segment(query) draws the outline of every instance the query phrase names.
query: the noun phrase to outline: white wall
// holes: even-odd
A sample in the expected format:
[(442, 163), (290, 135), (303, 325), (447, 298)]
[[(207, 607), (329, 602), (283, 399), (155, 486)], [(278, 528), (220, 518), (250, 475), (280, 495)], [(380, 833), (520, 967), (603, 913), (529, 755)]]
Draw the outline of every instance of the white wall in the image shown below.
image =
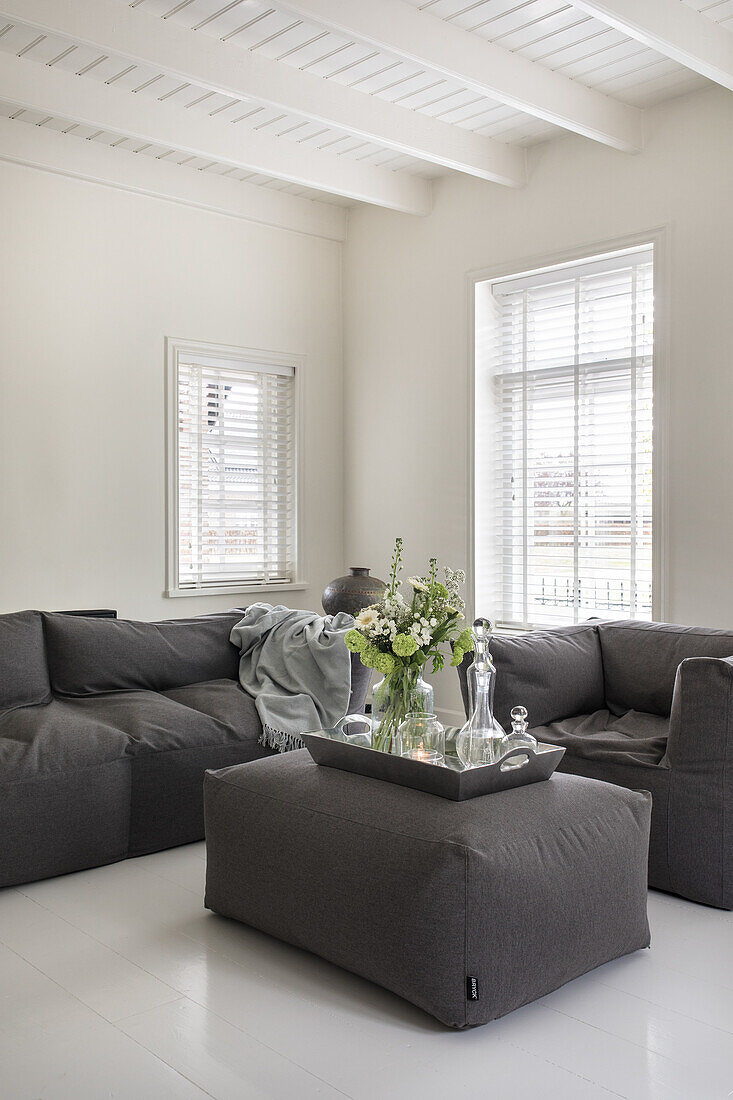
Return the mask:
[[(467, 272), (598, 244), (662, 226), (668, 227), (669, 356), (668, 575), (667, 619), (683, 623), (733, 627), (733, 584), (730, 565), (733, 529), (733, 95), (718, 88), (669, 102), (648, 112), (646, 149), (639, 156), (627, 156), (573, 136), (537, 147), (530, 152), (530, 184), (520, 192), (491, 186), (466, 177), (449, 176), (435, 184), (435, 209), (428, 219), (415, 219), (363, 207), (351, 213), (345, 260), (346, 557), (378, 566), (388, 560), (391, 539), (398, 533), (406, 539), (409, 569), (417, 569), (431, 552), (455, 567), (468, 560), (468, 509), (466, 435), (469, 416)], [(437, 683), (439, 705), (458, 714), (459, 704), (454, 672), (442, 674)]]
[(341, 244), (278, 230), (139, 195), (114, 190), (2, 162), (0, 176), (0, 613), (25, 608), (115, 606), (124, 617), (179, 617), (253, 601), (256, 595), (165, 599), (164, 337), (173, 336), (305, 355), (304, 418), (307, 591), (266, 598), (317, 608), (324, 583), (342, 571), (342, 469)]

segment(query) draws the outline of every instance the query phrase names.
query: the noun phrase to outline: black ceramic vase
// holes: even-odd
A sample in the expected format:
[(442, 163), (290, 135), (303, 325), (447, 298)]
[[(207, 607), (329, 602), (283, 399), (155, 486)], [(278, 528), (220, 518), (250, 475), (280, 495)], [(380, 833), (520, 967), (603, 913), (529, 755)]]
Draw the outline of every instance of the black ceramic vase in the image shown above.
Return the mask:
[(383, 581), (370, 575), (369, 567), (350, 567), (350, 575), (340, 577), (330, 582), (325, 589), (322, 596), (322, 606), (328, 615), (344, 612), (355, 615), (364, 608), (376, 602), (381, 598), (387, 587)]

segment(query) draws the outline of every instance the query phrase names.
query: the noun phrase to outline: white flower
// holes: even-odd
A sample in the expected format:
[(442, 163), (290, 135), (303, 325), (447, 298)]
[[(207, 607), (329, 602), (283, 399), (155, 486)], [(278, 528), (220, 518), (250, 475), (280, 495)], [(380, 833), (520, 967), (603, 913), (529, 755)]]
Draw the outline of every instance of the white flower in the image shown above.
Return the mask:
[(430, 619), (430, 626), (434, 628), (438, 625), (438, 620), (434, 617)]
[(355, 621), (358, 626), (362, 628), (370, 629), (378, 622), (379, 616), (376, 610), (372, 608), (365, 608), (357, 615)]
[(419, 577), (408, 577), (408, 582), (415, 590), (427, 593), (429, 589)]

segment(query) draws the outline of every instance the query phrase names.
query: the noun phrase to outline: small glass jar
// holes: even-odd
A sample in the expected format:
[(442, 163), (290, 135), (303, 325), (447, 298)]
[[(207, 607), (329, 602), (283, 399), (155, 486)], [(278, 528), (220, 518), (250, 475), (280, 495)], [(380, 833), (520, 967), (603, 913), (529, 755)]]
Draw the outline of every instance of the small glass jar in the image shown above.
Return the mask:
[(415, 711), (409, 713), (396, 732), (401, 755), (416, 761), (438, 765), (443, 765), (445, 756), (445, 729), (433, 713)]

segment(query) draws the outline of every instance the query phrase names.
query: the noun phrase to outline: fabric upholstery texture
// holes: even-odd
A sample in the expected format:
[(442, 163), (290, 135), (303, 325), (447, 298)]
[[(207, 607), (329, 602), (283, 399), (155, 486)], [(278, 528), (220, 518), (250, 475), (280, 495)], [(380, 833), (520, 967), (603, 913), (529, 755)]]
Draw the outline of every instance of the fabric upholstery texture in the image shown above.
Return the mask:
[[(521, 704), (527, 708), (533, 724), (545, 725), (573, 714), (587, 714), (604, 707), (604, 681), (598, 633), (594, 626), (582, 624), (549, 632), (532, 632), (516, 637), (493, 635), (489, 649), (497, 668), (501, 665), (501, 676), (497, 676), (494, 703), (495, 716), (506, 731), (511, 728), (510, 712), (513, 707)], [(468, 653), (461, 667), (461, 680), (464, 702), (467, 708), (465, 672), (474, 658)], [(525, 674), (528, 664), (532, 665), (533, 675), (529, 682)]]
[(56, 773), (80, 770), (87, 767), (118, 760), (126, 755), (130, 741), (126, 733), (106, 717), (73, 701), (51, 699), (45, 704), (20, 708), (0, 714), (0, 781), (15, 782)]
[[(203, 838), (203, 776), (206, 768), (219, 768), (271, 755), (259, 742), (262, 730), (254, 702), (237, 682), (239, 650), (228, 641), (232, 626), (242, 618), (242, 610), (154, 624), (52, 613), (24, 612), (0, 618), (0, 887), (93, 866)], [(351, 710), (362, 710), (368, 685), (368, 671), (352, 658)]]
[(130, 689), (164, 691), (197, 682), (226, 678), (237, 680), (238, 651), (229, 641), (229, 631), (244, 613), (236, 610), (213, 615), (154, 623), (74, 617), (51, 613), (43, 614), (51, 685), (58, 694), (77, 696)]
[[(566, 711), (549, 721), (543, 716), (558, 711), (558, 682), (572, 678), (577, 667), (573, 659), (550, 661), (551, 675), (541, 667), (543, 649), (536, 634), (492, 639), (491, 650), (497, 670), (496, 697), (502, 707), (501, 692), (511, 691), (513, 703), (528, 706), (530, 726), (537, 739), (562, 745), (566, 751), (559, 770), (650, 792), (653, 797), (649, 867), (649, 885), (707, 904), (733, 910), (733, 632), (658, 623), (627, 622), (584, 624), (599, 636), (603, 670), (602, 703), (592, 710), (573, 709), (566, 686), (560, 687)], [(557, 654), (567, 629), (545, 632), (548, 643), (543, 652)], [(459, 670), (464, 697), (467, 659)]]
[(669, 847), (675, 858), (670, 858), (672, 888), (683, 896), (698, 897), (720, 907), (733, 908), (733, 659), (700, 657), (685, 659), (678, 669), (672, 709), (667, 755), (670, 777)]
[(50, 686), (47, 668), (41, 616), (36, 610), (0, 616), (0, 711), (16, 707), (42, 703), (50, 699)]
[(559, 745), (565, 748), (567, 753), (578, 757), (608, 763), (658, 765), (666, 753), (669, 727), (669, 720), (656, 715), (630, 711), (619, 717), (606, 710), (600, 710), (588, 715), (579, 715), (542, 726), (534, 727), (532, 732), (538, 740)]
[[(646, 912), (646, 877), (650, 796), (568, 775), (556, 775), (549, 781), (460, 803), (314, 764), (305, 750), (207, 774), (205, 784), (207, 852), (206, 906), (311, 951), (404, 997), (451, 1027), (465, 1028), (485, 1023), (543, 995), (592, 968), (650, 944)], [(468, 1000), (467, 979), (477, 979), (479, 1000)]]
[(622, 714), (631, 709), (668, 717), (670, 713), (676, 673), (681, 662), (688, 657), (733, 657), (733, 632), (646, 622), (618, 622), (598, 624), (605, 680), (606, 705), (614, 714)]

